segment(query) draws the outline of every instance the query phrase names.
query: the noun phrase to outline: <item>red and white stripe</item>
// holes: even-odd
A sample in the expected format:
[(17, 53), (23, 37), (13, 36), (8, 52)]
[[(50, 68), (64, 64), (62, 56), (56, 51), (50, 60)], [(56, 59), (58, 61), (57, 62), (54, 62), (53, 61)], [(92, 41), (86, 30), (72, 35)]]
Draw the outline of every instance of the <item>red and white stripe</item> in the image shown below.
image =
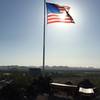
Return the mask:
[[(47, 20), (48, 24), (53, 23), (61, 22), (64, 23), (73, 23), (73, 19), (69, 16), (68, 17), (66, 11), (69, 11), (70, 7), (68, 6), (61, 6), (57, 5), (60, 11), (61, 12), (57, 14), (55, 13), (49, 13), (48, 16)], [(64, 16), (66, 17), (62, 18), (60, 17), (64, 15)]]
[(60, 14), (55, 14), (51, 13), (49, 14), (48, 15), (48, 24), (53, 23), (61, 22), (66, 23), (73, 23), (73, 21), (69, 16), (68, 18), (67, 14), (63, 20), (60, 16)]

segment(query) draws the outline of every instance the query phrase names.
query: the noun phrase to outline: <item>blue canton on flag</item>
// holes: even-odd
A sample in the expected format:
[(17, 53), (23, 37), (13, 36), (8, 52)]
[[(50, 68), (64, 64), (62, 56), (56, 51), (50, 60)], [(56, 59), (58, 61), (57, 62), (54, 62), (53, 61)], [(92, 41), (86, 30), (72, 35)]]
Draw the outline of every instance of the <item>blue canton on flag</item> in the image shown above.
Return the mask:
[(50, 3), (46, 3), (47, 5), (47, 12), (50, 13), (60, 13), (60, 11), (58, 7), (57, 6), (57, 5)]

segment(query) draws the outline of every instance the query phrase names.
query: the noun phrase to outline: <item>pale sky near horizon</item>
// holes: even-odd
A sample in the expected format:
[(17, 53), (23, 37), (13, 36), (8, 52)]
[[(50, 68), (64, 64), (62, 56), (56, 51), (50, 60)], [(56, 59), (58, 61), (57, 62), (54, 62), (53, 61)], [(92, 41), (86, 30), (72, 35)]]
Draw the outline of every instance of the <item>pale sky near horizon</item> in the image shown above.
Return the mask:
[[(75, 66), (89, 66), (100, 67), (100, 37), (100, 0), (48, 0), (49, 2), (56, 3), (62, 5), (69, 5), (71, 8), (69, 12), (75, 21), (75, 24), (64, 24), (66, 23), (57, 24), (57, 23), (46, 25), (46, 65), (54, 65)], [(26, 65), (41, 66), (42, 64), (42, 45), (43, 25), (43, 4), (44, 0), (0, 0), (0, 65)]]

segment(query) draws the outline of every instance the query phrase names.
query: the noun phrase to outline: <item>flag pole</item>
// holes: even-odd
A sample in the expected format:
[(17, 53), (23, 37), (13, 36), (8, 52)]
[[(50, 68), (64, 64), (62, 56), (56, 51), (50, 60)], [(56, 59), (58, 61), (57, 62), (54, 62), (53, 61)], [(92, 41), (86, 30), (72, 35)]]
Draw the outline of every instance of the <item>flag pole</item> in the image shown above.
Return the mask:
[(43, 63), (42, 67), (44, 67), (42, 69), (44, 72), (45, 68), (45, 6), (46, 0), (44, 0), (44, 21), (43, 25), (44, 23), (43, 28)]

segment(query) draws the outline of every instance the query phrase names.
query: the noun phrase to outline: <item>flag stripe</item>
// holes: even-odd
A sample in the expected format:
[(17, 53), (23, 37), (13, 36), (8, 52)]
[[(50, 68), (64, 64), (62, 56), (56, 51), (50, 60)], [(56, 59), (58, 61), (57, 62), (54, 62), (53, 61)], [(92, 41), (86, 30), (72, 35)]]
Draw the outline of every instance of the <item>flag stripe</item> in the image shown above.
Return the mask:
[(57, 22), (64, 23), (72, 23), (72, 21), (71, 20), (67, 21), (69, 20), (65, 21), (56, 20), (58, 21), (54, 20), (55, 21), (51, 20), (53, 21), (48, 21), (48, 24), (53, 23), (59, 23)]
[(70, 7), (68, 6), (61, 6), (57, 5), (60, 10), (65, 10), (65, 9), (69, 11), (70, 9)]
[(55, 20), (70, 20), (72, 19), (68, 17), (68, 18), (61, 19), (59, 18), (48, 18), (48, 20), (52, 20), (50, 21)]
[(47, 17), (53, 17), (51, 16), (57, 17), (63, 15), (65, 15), (65, 17), (71, 17), (69, 16), (65, 13), (56, 14), (52, 13), (51, 13), (47, 15), (49, 16)]

